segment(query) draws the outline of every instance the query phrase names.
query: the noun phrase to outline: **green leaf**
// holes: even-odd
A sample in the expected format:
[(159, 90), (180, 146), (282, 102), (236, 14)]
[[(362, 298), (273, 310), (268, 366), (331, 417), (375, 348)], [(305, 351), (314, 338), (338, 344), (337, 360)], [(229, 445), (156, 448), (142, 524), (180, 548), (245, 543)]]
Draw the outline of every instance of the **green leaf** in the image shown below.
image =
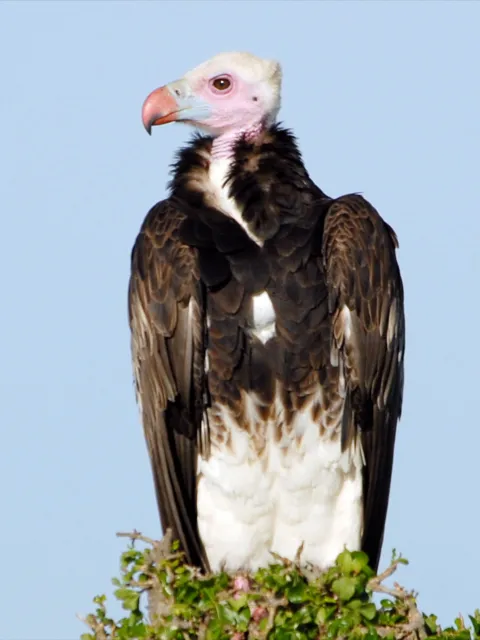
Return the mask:
[(138, 593), (132, 592), (130, 595), (123, 600), (123, 606), (126, 610), (130, 610), (132, 611), (138, 609), (139, 604), (140, 594)]
[(347, 550), (345, 550), (339, 554), (336, 561), (337, 565), (343, 573), (351, 573), (353, 566), (353, 561), (352, 554)]
[(356, 587), (356, 582), (355, 578), (341, 577), (334, 581), (332, 585), (332, 591), (338, 596), (341, 601), (347, 601), (351, 599), (355, 593)]
[(395, 606), (393, 602), (391, 600), (387, 599), (382, 599), (380, 602), (382, 608), (387, 609), (391, 609)]
[(463, 619), (464, 618), (458, 617), (455, 620), (455, 624), (458, 630), (465, 630), (465, 625)]
[(432, 634), (436, 634), (437, 632), (437, 616), (435, 615), (431, 615), (429, 616), (424, 618), (425, 622), (426, 625), (428, 629)]
[(237, 598), (230, 598), (228, 601), (229, 606), (235, 611), (238, 611), (246, 605), (248, 600), (247, 598), (247, 594), (242, 594)]
[(480, 611), (476, 610), (474, 613), (474, 616), (469, 615), (469, 618), (471, 622), (473, 627), (473, 631), (475, 635), (480, 637)]
[(237, 626), (239, 626), (241, 631), (242, 630), (246, 630), (251, 619), (251, 612), (248, 606), (246, 606), (238, 612), (237, 619)]
[(144, 638), (147, 634), (147, 630), (144, 623), (142, 622), (132, 620), (130, 625), (128, 625), (129, 637), (136, 640), (139, 638)]
[(300, 582), (286, 589), (285, 594), (290, 603), (300, 603), (305, 602), (308, 598), (308, 585), (304, 582)]
[(364, 600), (358, 599), (359, 598), (351, 600), (347, 603), (347, 605), (348, 609), (357, 610), (361, 608), (364, 604)]
[(117, 599), (122, 600), (129, 597), (131, 593), (133, 593), (132, 589), (125, 587), (120, 587), (120, 588), (114, 591), (114, 594)]
[(328, 611), (326, 607), (322, 607), (318, 609), (315, 620), (318, 626), (323, 625), (327, 621)]
[(336, 610), (336, 606), (324, 606), (317, 610), (316, 621), (318, 626), (324, 624), (332, 618)]
[(357, 551), (352, 553), (352, 568), (353, 572), (358, 573), (364, 572), (373, 573), (369, 566), (369, 559), (367, 554), (361, 551)]
[(377, 611), (376, 607), (374, 603), (369, 603), (362, 606), (359, 611), (364, 618), (370, 621), (374, 620), (376, 616)]
[(212, 619), (207, 628), (206, 633), (206, 640), (227, 640), (229, 636), (226, 632), (225, 626), (222, 622), (217, 619)]

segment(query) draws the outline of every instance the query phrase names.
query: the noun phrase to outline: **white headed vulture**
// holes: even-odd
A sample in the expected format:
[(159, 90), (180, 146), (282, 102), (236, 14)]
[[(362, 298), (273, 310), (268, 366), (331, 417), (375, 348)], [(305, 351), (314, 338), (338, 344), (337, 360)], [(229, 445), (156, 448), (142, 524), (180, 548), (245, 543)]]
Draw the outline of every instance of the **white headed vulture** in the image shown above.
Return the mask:
[(367, 551), (373, 566), (378, 566), (387, 512), (397, 423), (402, 409), (405, 332), (403, 286), (396, 258), (396, 233), (360, 194), (329, 198), (309, 177), (293, 134), (277, 122), (281, 93), (280, 64), (245, 53), (223, 53), (197, 67), (182, 78), (153, 91), (144, 102), (142, 115), (145, 129), (171, 122), (185, 122), (201, 130), (177, 156), (167, 198), (152, 207), (144, 221), (132, 251), (128, 304), (136, 392), (150, 457), (162, 527), (172, 529), (190, 563), (213, 570), (251, 570), (273, 562), (271, 551), (292, 560), (303, 542), (302, 561), (326, 569), (344, 548)]

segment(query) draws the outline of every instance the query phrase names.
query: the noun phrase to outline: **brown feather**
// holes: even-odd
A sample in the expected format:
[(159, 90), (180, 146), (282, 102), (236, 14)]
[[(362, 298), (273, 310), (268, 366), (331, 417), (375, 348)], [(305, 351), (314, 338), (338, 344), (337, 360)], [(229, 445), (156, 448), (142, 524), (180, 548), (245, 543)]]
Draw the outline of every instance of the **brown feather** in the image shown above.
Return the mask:
[(155, 488), (163, 531), (171, 527), (174, 539), (179, 539), (188, 561), (206, 568), (208, 564), (198, 533), (196, 522), (196, 470), (199, 447), (198, 430), (204, 393), (203, 368), (204, 349), (203, 338), (203, 304), (195, 251), (182, 243), (179, 237), (183, 216), (169, 201), (163, 201), (151, 209), (143, 225), (132, 252), (132, 264), (129, 288), (129, 313), (132, 336), (132, 352), (137, 392), (154, 479)]

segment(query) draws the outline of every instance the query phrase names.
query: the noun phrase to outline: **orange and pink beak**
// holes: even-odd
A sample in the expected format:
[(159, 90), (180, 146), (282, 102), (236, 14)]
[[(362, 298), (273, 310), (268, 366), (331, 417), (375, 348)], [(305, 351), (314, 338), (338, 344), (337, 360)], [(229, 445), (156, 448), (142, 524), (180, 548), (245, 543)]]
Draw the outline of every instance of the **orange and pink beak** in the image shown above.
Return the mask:
[(187, 82), (183, 80), (179, 80), (157, 89), (150, 93), (144, 102), (142, 110), (142, 121), (145, 128), (150, 135), (152, 127), (176, 121), (188, 121), (193, 123), (205, 120), (210, 114), (210, 105), (193, 94)]

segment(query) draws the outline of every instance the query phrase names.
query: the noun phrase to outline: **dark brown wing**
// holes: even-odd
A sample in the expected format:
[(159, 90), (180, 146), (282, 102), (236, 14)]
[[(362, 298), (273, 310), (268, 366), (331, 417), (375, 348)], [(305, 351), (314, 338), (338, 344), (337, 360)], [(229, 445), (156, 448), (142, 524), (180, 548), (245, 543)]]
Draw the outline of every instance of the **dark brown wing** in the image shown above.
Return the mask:
[(395, 254), (398, 243), (394, 232), (367, 201), (359, 195), (350, 195), (334, 200), (324, 220), (323, 253), (329, 297), (329, 310), (332, 315), (331, 363), (339, 368), (345, 382), (346, 401), (342, 429), (342, 447), (347, 447), (360, 432), (366, 465), (364, 472), (364, 526), (362, 547), (368, 554), (373, 567), (377, 568), (381, 550), (388, 504), (397, 420), (401, 417), (404, 370), (405, 325), (402, 281)]
[(195, 250), (182, 243), (179, 237), (183, 216), (168, 199), (154, 206), (147, 216), (133, 248), (128, 298), (132, 353), (137, 396), (153, 472), (156, 493), (163, 531), (171, 527), (174, 539), (179, 539), (190, 563), (207, 568), (205, 554), (198, 536), (196, 502), (196, 470), (203, 402), (204, 378), (204, 327), (202, 295)]

